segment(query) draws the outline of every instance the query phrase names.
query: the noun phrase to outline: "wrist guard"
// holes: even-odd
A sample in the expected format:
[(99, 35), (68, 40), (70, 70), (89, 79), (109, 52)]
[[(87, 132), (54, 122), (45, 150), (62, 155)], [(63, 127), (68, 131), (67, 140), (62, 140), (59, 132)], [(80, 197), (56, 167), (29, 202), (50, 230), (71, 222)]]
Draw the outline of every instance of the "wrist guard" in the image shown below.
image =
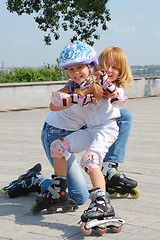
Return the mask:
[(77, 104), (81, 106), (87, 105), (88, 103), (92, 101), (93, 95), (94, 94), (87, 94), (86, 96), (82, 96), (74, 93), (71, 95), (72, 101), (72, 103)]
[(128, 98), (127, 97), (123, 95), (118, 93), (118, 94), (112, 96), (111, 98), (111, 102), (114, 107), (118, 108), (122, 107), (122, 109), (127, 102), (128, 102)]
[(51, 100), (52, 104), (58, 107), (67, 106), (68, 104), (68, 100), (70, 96), (69, 94), (60, 92), (52, 92)]
[(99, 85), (101, 86), (111, 94), (112, 93), (116, 90), (116, 86), (111, 82), (108, 80), (108, 76), (104, 71), (104, 75), (102, 76), (100, 76)]

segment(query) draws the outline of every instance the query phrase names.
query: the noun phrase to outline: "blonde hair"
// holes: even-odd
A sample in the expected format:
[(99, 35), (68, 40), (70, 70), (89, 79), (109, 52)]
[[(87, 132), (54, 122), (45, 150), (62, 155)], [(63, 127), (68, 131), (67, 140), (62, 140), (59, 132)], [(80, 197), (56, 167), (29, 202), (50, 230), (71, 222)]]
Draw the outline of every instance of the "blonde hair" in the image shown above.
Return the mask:
[(98, 61), (99, 59), (99, 63), (98, 70), (102, 70), (104, 71), (107, 69), (108, 65), (108, 60), (110, 56), (116, 64), (116, 65), (120, 71), (120, 74), (117, 80), (114, 81), (114, 83), (117, 87), (121, 87), (120, 86), (124, 88), (130, 87), (133, 80), (133, 79), (130, 66), (128, 60), (128, 59), (125, 53), (121, 48), (111, 46), (107, 48), (103, 50), (103, 51), (99, 56)]

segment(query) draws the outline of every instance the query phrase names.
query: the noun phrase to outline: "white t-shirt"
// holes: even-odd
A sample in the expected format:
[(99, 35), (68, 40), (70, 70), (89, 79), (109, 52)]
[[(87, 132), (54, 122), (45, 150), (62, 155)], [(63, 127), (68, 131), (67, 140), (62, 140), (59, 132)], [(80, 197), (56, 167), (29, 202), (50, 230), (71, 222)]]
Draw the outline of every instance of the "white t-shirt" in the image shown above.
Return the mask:
[(104, 123), (110, 119), (115, 118), (121, 117), (120, 116), (120, 112), (118, 108), (113, 107), (109, 100), (98, 100), (98, 106), (92, 103), (90, 103), (83, 107), (83, 112), (85, 121), (87, 125), (87, 127), (94, 127)]
[(51, 111), (46, 118), (46, 121), (48, 124), (57, 128), (63, 129), (71, 131), (75, 131), (80, 129), (82, 126), (86, 125), (86, 124), (85, 120), (83, 116), (83, 112), (82, 107), (76, 104), (66, 109), (59, 111)]
[(46, 118), (46, 121), (48, 124), (58, 128), (67, 130), (74, 131), (78, 130), (83, 126), (87, 124), (88, 127), (94, 127), (106, 122), (107, 120), (120, 117), (120, 112), (118, 108), (114, 108), (110, 102), (110, 100), (98, 100), (98, 106), (97, 106), (93, 103), (89, 103), (85, 106), (82, 106), (82, 107), (77, 104), (74, 105), (66, 109), (59, 111), (51, 111)]

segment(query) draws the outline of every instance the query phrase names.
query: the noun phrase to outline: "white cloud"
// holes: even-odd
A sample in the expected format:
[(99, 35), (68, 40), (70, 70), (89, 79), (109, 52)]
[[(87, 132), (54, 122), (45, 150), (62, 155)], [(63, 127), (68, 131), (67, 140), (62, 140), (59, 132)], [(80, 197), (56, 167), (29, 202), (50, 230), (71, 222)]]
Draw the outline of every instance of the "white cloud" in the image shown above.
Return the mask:
[(160, 31), (159, 29), (156, 33), (157, 36), (160, 36)]
[(121, 27), (119, 23), (115, 21), (114, 22), (110, 22), (108, 25), (108, 29), (111, 30), (116, 30), (114, 31), (124, 33), (135, 32), (136, 30), (136, 29), (135, 25), (129, 26), (125, 26)]
[(14, 30), (14, 31), (7, 32), (8, 36), (11, 37), (17, 37), (21, 36), (22, 32), (21, 34), (21, 31)]
[(143, 13), (138, 13), (134, 15), (134, 20), (139, 21), (137, 22), (142, 21), (145, 19), (145, 14)]
[(16, 39), (17, 38), (13, 39), (12, 38), (12, 42), (17, 45), (25, 45), (29, 44), (29, 40), (25, 38), (20, 38)]
[(30, 32), (24, 31), (26, 32), (22, 31), (14, 30), (15, 31), (11, 31), (6, 34), (8, 35), (11, 42), (16, 45), (26, 45), (30, 43), (30, 36), (34, 36), (33, 35), (33, 34), (31, 35)]
[(108, 23), (108, 29), (117, 29), (119, 24), (118, 23), (117, 21), (112, 21)]

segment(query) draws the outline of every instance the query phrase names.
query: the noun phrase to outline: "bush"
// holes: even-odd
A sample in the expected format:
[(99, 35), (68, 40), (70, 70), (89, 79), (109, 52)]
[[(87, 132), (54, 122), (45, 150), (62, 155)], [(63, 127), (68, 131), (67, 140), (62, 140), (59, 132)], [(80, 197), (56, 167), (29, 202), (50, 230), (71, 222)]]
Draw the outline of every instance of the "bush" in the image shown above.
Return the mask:
[(66, 80), (68, 79), (67, 75), (62, 72), (62, 70), (57, 67), (57, 64), (54, 68), (52, 65), (48, 64), (46, 64), (44, 68), (32, 69), (34, 68), (16, 68), (10, 72), (6, 73), (6, 74), (1, 71), (0, 72), (0, 83), (7, 83), (26, 82), (32, 82), (49, 81), (59, 81)]

